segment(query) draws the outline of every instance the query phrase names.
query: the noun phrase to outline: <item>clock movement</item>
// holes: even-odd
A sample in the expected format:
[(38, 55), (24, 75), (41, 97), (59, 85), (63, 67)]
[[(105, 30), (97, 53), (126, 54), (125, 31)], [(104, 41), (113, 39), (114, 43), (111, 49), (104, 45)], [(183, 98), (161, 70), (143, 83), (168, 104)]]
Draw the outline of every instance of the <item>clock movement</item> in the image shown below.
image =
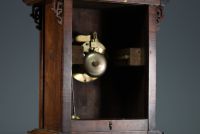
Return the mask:
[(36, 27), (40, 32), (40, 72), (39, 103), (39, 128), (27, 132), (30, 134), (162, 134), (156, 127), (156, 33), (159, 27), (159, 24), (163, 16), (163, 8), (164, 4), (159, 0), (23, 0), (27, 5), (32, 6), (32, 11), (31, 15), (36, 23)]

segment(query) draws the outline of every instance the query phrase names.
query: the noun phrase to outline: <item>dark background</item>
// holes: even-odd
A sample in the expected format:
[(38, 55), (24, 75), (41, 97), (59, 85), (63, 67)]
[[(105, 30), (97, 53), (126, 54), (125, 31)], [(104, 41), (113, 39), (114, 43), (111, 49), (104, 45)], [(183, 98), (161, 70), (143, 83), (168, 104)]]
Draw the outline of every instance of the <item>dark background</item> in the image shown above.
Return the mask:
[[(199, 9), (200, 1), (198, 0), (171, 0), (166, 9), (165, 18), (161, 25), (161, 29), (158, 33), (157, 48), (157, 127), (167, 134), (199, 134), (200, 112), (199, 104), (200, 100), (199, 94), (200, 94), (200, 29), (200, 7)], [(34, 27), (35, 25), (29, 15), (31, 12), (31, 8), (26, 6), (19, 0), (1, 0), (0, 17), (0, 134), (25, 134), (27, 130), (30, 130), (38, 127), (38, 89), (39, 43), (39, 36), (38, 32)]]

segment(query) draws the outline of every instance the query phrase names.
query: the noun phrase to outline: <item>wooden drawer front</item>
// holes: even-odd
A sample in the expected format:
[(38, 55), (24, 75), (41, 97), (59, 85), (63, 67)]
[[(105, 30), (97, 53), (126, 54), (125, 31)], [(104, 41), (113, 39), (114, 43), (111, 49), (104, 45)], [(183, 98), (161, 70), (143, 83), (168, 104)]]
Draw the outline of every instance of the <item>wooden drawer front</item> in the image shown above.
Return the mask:
[[(92, 132), (99, 131), (97, 132), (116, 131), (122, 131), (120, 132), (127, 131), (147, 131), (148, 127), (148, 120), (144, 120), (146, 119), (142, 120), (72, 120), (72, 124), (71, 129), (72, 127), (72, 132)], [(129, 134), (128, 132), (127, 134)]]

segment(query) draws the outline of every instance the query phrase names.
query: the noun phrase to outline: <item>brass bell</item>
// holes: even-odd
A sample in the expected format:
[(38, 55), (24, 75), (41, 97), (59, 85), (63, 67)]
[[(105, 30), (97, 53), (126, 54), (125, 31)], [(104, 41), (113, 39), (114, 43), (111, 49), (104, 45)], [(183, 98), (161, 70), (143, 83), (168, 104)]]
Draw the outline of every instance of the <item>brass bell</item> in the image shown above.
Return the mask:
[(105, 56), (102, 54), (94, 52), (91, 52), (89, 53), (85, 56), (84, 65), (86, 72), (91, 76), (97, 77), (102, 75), (105, 71), (107, 67), (107, 62)]

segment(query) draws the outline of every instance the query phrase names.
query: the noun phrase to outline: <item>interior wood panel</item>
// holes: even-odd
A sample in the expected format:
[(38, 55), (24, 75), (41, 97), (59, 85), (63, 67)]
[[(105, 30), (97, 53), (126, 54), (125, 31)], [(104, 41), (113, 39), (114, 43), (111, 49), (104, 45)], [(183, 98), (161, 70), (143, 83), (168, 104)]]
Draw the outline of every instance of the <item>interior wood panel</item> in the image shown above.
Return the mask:
[[(127, 6), (129, 7), (123, 6), (125, 7), (106, 8), (102, 9), (84, 8), (83, 7), (79, 8), (75, 7), (73, 10), (73, 22), (72, 29), (74, 36), (78, 34), (83, 34), (87, 35), (92, 33), (96, 31), (98, 34), (99, 41), (105, 45), (106, 49), (106, 57), (108, 62), (108, 66), (106, 72), (96, 81), (88, 83), (82, 83), (75, 80), (73, 82), (73, 86), (75, 95), (74, 106), (76, 110), (76, 113), (82, 120), (87, 119), (144, 119), (148, 117), (148, 106), (147, 108), (148, 100), (148, 55), (144, 54), (145, 66), (126, 66), (124, 67), (116, 66), (114, 61), (115, 59), (114, 52), (121, 49), (130, 48), (141, 48), (146, 53), (148, 52), (148, 29), (147, 25), (148, 17), (147, 19), (148, 7), (146, 6)], [(74, 70), (78, 68), (78, 65), (73, 65)], [(77, 45), (74, 41), (72, 45)]]

